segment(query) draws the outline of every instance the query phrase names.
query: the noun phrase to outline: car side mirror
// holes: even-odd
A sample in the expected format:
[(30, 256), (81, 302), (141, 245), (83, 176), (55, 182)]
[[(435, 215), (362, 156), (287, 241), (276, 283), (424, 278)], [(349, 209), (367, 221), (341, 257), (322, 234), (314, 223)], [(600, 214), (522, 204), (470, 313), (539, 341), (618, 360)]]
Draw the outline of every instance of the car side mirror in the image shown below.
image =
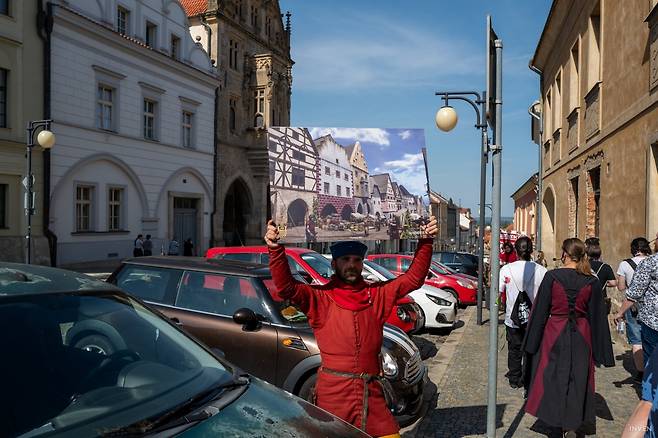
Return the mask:
[(255, 330), (260, 326), (260, 322), (264, 319), (263, 317), (258, 315), (252, 310), (248, 308), (240, 308), (233, 313), (233, 318), (234, 322), (238, 324), (243, 326), (243, 330), (252, 331), (250, 330)]
[(375, 276), (371, 273), (365, 273), (363, 276), (363, 278), (367, 281), (372, 282), (376, 282), (377, 280)]

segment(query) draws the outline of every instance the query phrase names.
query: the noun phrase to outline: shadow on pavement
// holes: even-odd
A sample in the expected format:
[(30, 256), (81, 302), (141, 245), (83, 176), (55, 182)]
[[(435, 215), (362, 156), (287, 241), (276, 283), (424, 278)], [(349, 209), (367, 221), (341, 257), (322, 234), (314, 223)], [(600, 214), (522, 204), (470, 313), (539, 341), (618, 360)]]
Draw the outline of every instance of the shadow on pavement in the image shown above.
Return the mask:
[[(467, 406), (441, 409), (437, 409), (430, 415), (434, 418), (441, 419), (441, 425), (437, 425), (436, 436), (452, 437), (456, 438), (473, 435), (486, 435), (487, 429), (487, 405), (479, 405), (477, 406)], [(497, 429), (503, 426), (502, 420), (507, 404), (498, 404), (496, 411), (496, 427)]]
[(503, 437), (504, 438), (512, 438), (517, 430), (524, 416), (525, 412), (524, 410), (526, 402), (524, 402), (520, 409), (514, 418), (508, 429)]
[(438, 349), (435, 343), (431, 341), (418, 336), (412, 336), (411, 338), (418, 348), (420, 350), (421, 360), (425, 360), (429, 358), (433, 357), (438, 353)]
[(625, 370), (630, 374), (626, 379), (619, 381), (615, 381), (611, 382), (616, 386), (614, 387), (620, 388), (624, 385), (632, 386), (635, 391), (637, 395), (638, 399), (640, 399), (642, 390), (641, 387), (641, 383), (635, 382), (633, 377), (636, 373), (635, 366), (633, 362), (632, 354), (632, 350), (626, 350), (623, 355), (618, 355), (614, 358), (618, 361), (622, 361), (622, 365)]

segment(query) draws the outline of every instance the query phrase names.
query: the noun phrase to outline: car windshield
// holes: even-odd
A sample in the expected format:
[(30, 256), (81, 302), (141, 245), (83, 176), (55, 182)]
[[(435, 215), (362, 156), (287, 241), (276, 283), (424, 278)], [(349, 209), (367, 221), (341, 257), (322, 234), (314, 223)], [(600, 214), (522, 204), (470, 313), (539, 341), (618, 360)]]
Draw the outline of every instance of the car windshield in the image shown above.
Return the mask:
[(307, 252), (302, 254), (301, 253), (301, 258), (306, 262), (319, 274), (323, 277), (328, 279), (332, 276), (334, 272), (330, 261), (321, 255), (317, 253), (313, 252)]
[(90, 290), (117, 290), (114, 286), (89, 276), (70, 271), (35, 265), (29, 265), (10, 263), (0, 263), (0, 295), (27, 294), (45, 292), (56, 292)]
[(364, 265), (366, 265), (371, 269), (377, 272), (383, 276), (386, 280), (388, 280), (396, 278), (396, 276), (388, 270), (382, 266), (370, 261), (366, 260), (364, 260)]
[(445, 275), (457, 273), (454, 270), (444, 265), (433, 260), (431, 264), (431, 269), (440, 275)]
[[(276, 310), (281, 316), (283, 318), (289, 322), (295, 324), (308, 324), (308, 317), (294, 304), (290, 302), (290, 300), (281, 298), (272, 278), (264, 278), (263, 282), (269, 293), (276, 305)], [(299, 282), (306, 283), (300, 275), (296, 274), (292, 276)]]
[(3, 354), (0, 378), (2, 435), (30, 437), (55, 434), (65, 436), (94, 436), (107, 433), (121, 433), (132, 425), (147, 428), (170, 417), (164, 415), (181, 409), (197, 396), (236, 382), (233, 372), (183, 333), (133, 299), (117, 292), (87, 292), (17, 295), (0, 298), (0, 347)]

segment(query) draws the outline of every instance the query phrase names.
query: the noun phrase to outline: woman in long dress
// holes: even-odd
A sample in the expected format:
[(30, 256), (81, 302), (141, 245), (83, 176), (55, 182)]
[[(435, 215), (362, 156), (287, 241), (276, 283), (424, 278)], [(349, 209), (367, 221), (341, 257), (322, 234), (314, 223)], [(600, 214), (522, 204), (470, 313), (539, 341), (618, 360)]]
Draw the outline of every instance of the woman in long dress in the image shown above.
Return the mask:
[(595, 424), (595, 392), (594, 365), (615, 366), (604, 300), (597, 277), (593, 275), (586, 255), (584, 243), (575, 237), (564, 241), (562, 248), (562, 268), (546, 272), (534, 302), (524, 342), (527, 364), (530, 370), (526, 375), (526, 384), (528, 388), (528, 399), (524, 410), (549, 425), (561, 428), (565, 436), (575, 436), (575, 432), (582, 424)]

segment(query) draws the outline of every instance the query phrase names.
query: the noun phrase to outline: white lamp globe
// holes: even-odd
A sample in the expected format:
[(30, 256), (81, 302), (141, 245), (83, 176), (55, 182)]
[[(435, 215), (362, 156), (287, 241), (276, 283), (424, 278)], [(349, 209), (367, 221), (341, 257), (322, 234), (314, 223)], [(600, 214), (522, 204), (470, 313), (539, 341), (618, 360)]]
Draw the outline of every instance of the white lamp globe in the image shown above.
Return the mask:
[(458, 121), (458, 117), (456, 112), (453, 107), (449, 106), (444, 106), (438, 110), (435, 117), (436, 126), (441, 130), (445, 132), (451, 131), (456, 125)]
[(56, 138), (54, 134), (50, 131), (46, 130), (42, 130), (37, 137), (37, 142), (42, 148), (47, 149), (52, 148), (55, 143)]

